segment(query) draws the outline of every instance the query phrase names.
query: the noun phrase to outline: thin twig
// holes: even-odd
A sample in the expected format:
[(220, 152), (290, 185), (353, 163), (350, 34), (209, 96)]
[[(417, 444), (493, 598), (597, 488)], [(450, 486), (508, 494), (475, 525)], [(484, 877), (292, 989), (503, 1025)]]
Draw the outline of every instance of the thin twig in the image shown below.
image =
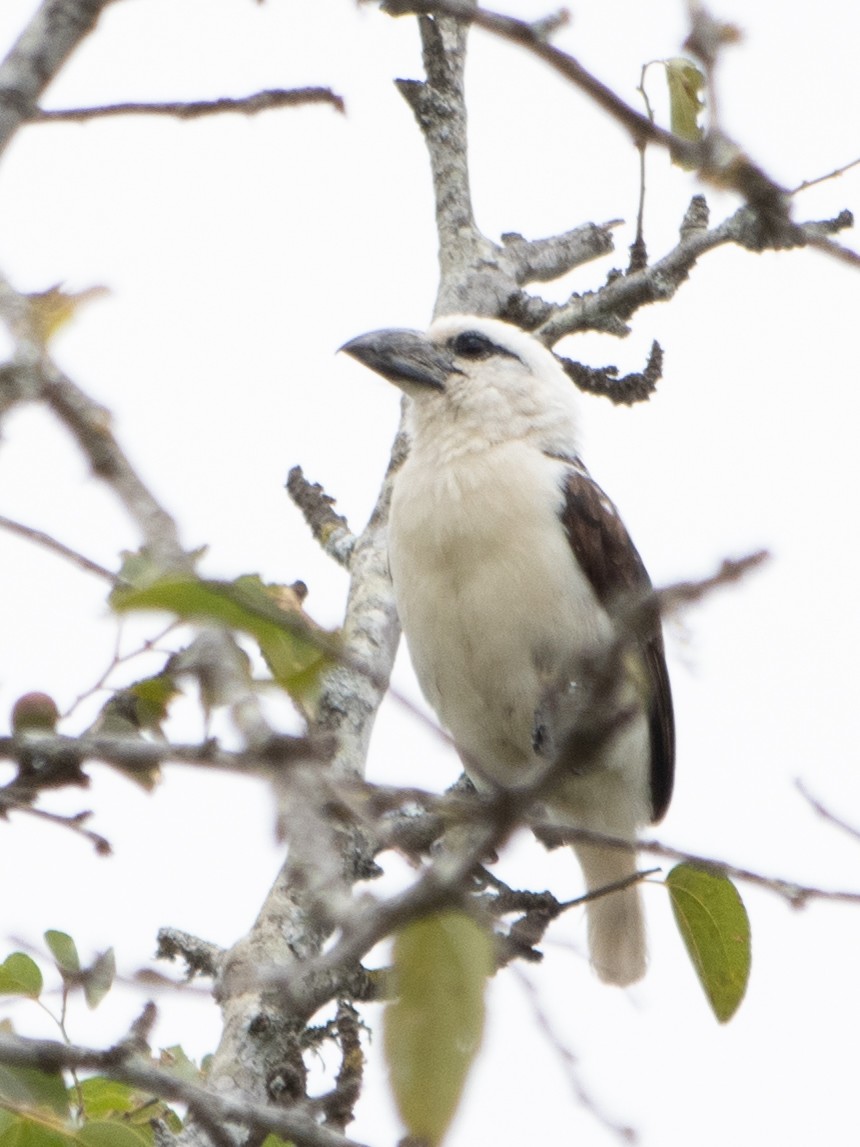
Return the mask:
[(824, 175), (809, 180), (805, 180), (789, 192), (792, 196), (796, 195), (814, 186), (839, 177), (860, 164), (860, 157)]
[(768, 550), (763, 549), (737, 559), (729, 558), (723, 559), (718, 568), (713, 574), (700, 579), (677, 582), (654, 591), (661, 612), (664, 616), (681, 608), (697, 603), (716, 589), (734, 584), (767, 562), (771, 556)]
[(638, 1142), (634, 1127), (618, 1123), (600, 1106), (595, 1098), (586, 1088), (579, 1074), (578, 1057), (563, 1041), (541, 1001), (535, 985), (524, 969), (518, 967), (514, 970), (516, 978), (526, 995), (538, 1028), (543, 1034), (548, 1044), (558, 1057), (572, 1093), (580, 1106), (621, 1142), (630, 1144)]
[(100, 106), (65, 109), (36, 109), (29, 117), (30, 123), (71, 122), (85, 122), (95, 119), (122, 116), (156, 115), (182, 119), (194, 119), (216, 114), (235, 113), (250, 115), (282, 107), (326, 102), (342, 114), (346, 111), (342, 97), (325, 87), (307, 87), (298, 89), (273, 89), (261, 91), (245, 97), (192, 101), (173, 101), (154, 103), (127, 102)]
[(69, 816), (65, 816), (36, 807), (23, 800), (19, 800), (0, 790), (0, 812), (3, 816), (12, 811), (22, 813), (72, 831), (84, 837), (93, 845), (98, 855), (109, 856), (112, 852), (111, 845), (106, 838), (84, 826), (84, 821), (92, 815), (89, 811), (83, 812)]
[[(761, 887), (785, 899), (794, 907), (803, 907), (806, 903), (814, 900), (860, 904), (860, 890), (825, 889), (777, 876), (771, 876), (716, 858), (694, 853), (668, 845), (656, 839), (646, 839), (635, 842), (637, 851), (720, 872), (731, 878)], [(555, 824), (534, 822), (533, 826), (543, 841), (551, 847), (578, 842), (593, 844), (612, 849), (630, 849), (630, 842), (582, 829), (561, 828)]]
[(89, 558), (72, 549), (43, 531), (28, 526), (0, 514), (0, 527), (25, 538), (30, 541), (54, 552), (67, 559), (85, 571), (99, 576), (113, 584), (117, 583), (117, 575), (110, 570)]
[(140, 646), (124, 654), (119, 652), (122, 635), (121, 623), (117, 628), (117, 632), (113, 656), (110, 663), (94, 683), (76, 697), (62, 714), (64, 720), (71, 716), (82, 703), (106, 688), (106, 683), (111, 674), (120, 666), (125, 664), (146, 653), (153, 652), (165, 637), (180, 626), (182, 622), (174, 620), (169, 623), (158, 633), (154, 637), (145, 639)]
[(860, 829), (837, 816), (819, 800), (813, 796), (802, 780), (798, 779), (795, 783), (798, 790), (816, 813), (826, 821), (849, 835), (856, 841), (860, 841)]

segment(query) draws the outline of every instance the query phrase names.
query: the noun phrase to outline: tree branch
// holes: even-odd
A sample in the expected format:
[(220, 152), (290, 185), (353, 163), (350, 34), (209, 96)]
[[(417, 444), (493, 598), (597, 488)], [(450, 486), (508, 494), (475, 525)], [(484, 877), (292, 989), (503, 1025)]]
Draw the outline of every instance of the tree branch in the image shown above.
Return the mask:
[(173, 519), (154, 497), (131, 465), (111, 430), (109, 413), (90, 398), (47, 358), (43, 365), (42, 397), (71, 434), (90, 463), (94, 473), (111, 487), (129, 515), (141, 531), (145, 545), (157, 563), (164, 566), (165, 571), (171, 568), (189, 569), (189, 559), (181, 545), (176, 524)]
[(558, 355), (558, 360), (567, 374), (582, 391), (607, 397), (615, 404), (631, 405), (648, 399), (655, 390), (662, 375), (663, 352), (660, 344), (654, 341), (644, 370), (618, 377), (618, 367), (610, 366), (599, 368), (589, 367)]
[(66, 816), (35, 807), (24, 799), (18, 799), (4, 790), (0, 790), (0, 815), (5, 816), (11, 811), (19, 812), (69, 830), (82, 836), (92, 844), (97, 854), (104, 856), (110, 856), (113, 850), (108, 840), (103, 836), (85, 827), (85, 822), (92, 814), (88, 811)]
[(296, 465), (289, 471), (286, 488), (296, 506), (302, 513), (314, 536), (326, 553), (343, 566), (348, 566), (357, 539), (349, 528), (348, 521), (334, 510), (335, 499), (326, 493), (320, 484), (310, 482), (305, 478), (301, 466)]
[[(73, 737), (56, 734), (40, 736), (38, 752), (47, 764), (54, 758), (73, 758), (79, 763), (97, 759), (130, 772), (150, 772), (155, 766), (171, 762), (270, 777), (273, 771), (289, 768), (296, 761), (324, 755), (328, 745), (321, 739), (279, 734), (271, 739), (267, 746), (236, 750), (223, 749), (215, 740), (186, 744), (144, 739), (131, 736), (89, 736)], [(29, 744), (20, 736), (0, 736), (0, 759), (16, 760)]]
[(178, 957), (184, 960), (186, 967), (186, 976), (189, 981), (199, 975), (216, 978), (225, 953), (223, 949), (177, 928), (163, 927), (158, 931), (156, 958), (171, 961)]
[(110, 570), (67, 546), (43, 531), (30, 527), (0, 514), (0, 528), (16, 534), (65, 558), (86, 572), (92, 573), (115, 585), (117, 576)]
[[(250, 931), (225, 957), (215, 993), (223, 1012), (223, 1034), (210, 1066), (210, 1086), (226, 1093), (238, 1087), (248, 1095), (266, 1096), (266, 1081), (281, 1069), (284, 1046), (294, 1046), (311, 1014), (297, 1010), (291, 998), (262, 986), (256, 971), (261, 967), (279, 967), (293, 972), (318, 958), (324, 944), (349, 903), (352, 883), (373, 873), (369, 848), (363, 833), (342, 822), (331, 794), (331, 783), (363, 777), (369, 741), (376, 713), (386, 691), (400, 633), (389, 575), (385, 531), (393, 478), (404, 457), (405, 443), (401, 434), (395, 441), (388, 471), (368, 525), (352, 547), (349, 560), (351, 580), (343, 631), (343, 660), (325, 674), (312, 726), (313, 734), (333, 739), (337, 749), (326, 768), (293, 769), (282, 787), (282, 824), (289, 846), (288, 857)], [(191, 1124), (179, 1138), (184, 1147), (206, 1143), (205, 1129)], [(318, 994), (329, 1001), (334, 993), (331, 983)], [(364, 976), (353, 967), (348, 978), (354, 984)]]
[[(696, 866), (717, 871), (731, 878), (763, 888), (788, 901), (792, 907), (804, 907), (808, 902), (817, 900), (860, 905), (860, 891), (821, 888), (783, 877), (767, 875), (720, 859), (683, 850), (654, 839), (637, 840), (637, 851)], [(603, 847), (623, 849), (626, 842), (584, 830), (560, 828), (556, 825), (535, 823), (534, 827), (548, 848), (575, 842), (594, 843)]]
[[(111, 430), (110, 413), (91, 399), (55, 365), (47, 352), (46, 335), (40, 320), (39, 299), (20, 294), (0, 275), (0, 313), (6, 321), (15, 341), (14, 360), (9, 370), (0, 375), (0, 381), (11, 393), (7, 402), (26, 400), (45, 402), (64, 425), (88, 460), (95, 475), (109, 486), (140, 531), (148, 558), (163, 573), (193, 574), (193, 557), (182, 548), (175, 521), (156, 499), (131, 464)], [(219, 626), (203, 626), (196, 642), (196, 658), (193, 670), (202, 680), (207, 672), (223, 682), (229, 681), (232, 718), (250, 746), (264, 747), (277, 738), (260, 706), (259, 699), (246, 675), (236, 642)]]
[(588, 1091), (579, 1073), (578, 1058), (564, 1042), (556, 1029), (551, 1017), (542, 1004), (541, 997), (524, 970), (519, 969), (518, 981), (523, 987), (539, 1029), (558, 1058), (573, 1096), (582, 1108), (586, 1111), (621, 1143), (635, 1144), (638, 1138), (634, 1128), (620, 1123), (612, 1117), (595, 1096)]
[(552, 279), (612, 249), (611, 223), (601, 227), (589, 223), (555, 238), (530, 241), (513, 234), (503, 237), (501, 247), (482, 234), (474, 219), (468, 171), (467, 116), (463, 81), (467, 30), (459, 17), (465, 13), (467, 21), (475, 9), (469, 0), (452, 15), (424, 16), (419, 20), (426, 80), (397, 80), (397, 87), (413, 111), (427, 146), (433, 178), (439, 246), (440, 282), (434, 313), (438, 314), (462, 312), (507, 317), (530, 329), (546, 317), (547, 304), (520, 291), (523, 283)]
[(571, 270), (613, 250), (614, 246), (611, 231), (620, 224), (621, 220), (613, 220), (603, 224), (586, 223), (556, 236), (535, 240), (527, 240), (518, 234), (510, 233), (502, 235), (503, 252), (501, 260), (518, 283), (553, 281)]
[(839, 177), (860, 164), (860, 157), (855, 159), (823, 175), (807, 180), (802, 181), (800, 184), (791, 190), (790, 194), (794, 196), (812, 187), (822, 183)]
[[(494, 258), (494, 246), (481, 234), (474, 220), (468, 169), (467, 123), (464, 89), (465, 46), (467, 27), (461, 21), (445, 17), (437, 19), (419, 18), (425, 81), (397, 80), (397, 88), (410, 106), (422, 131), (429, 154), (436, 207), (436, 222), (439, 239), (440, 287), (436, 308), (437, 314), (464, 310), (465, 287), (475, 267)], [(485, 304), (498, 311), (499, 299), (494, 299)]]
[(809, 244), (853, 266), (860, 266), (860, 255), (819, 235), (806, 235), (790, 218), (791, 195), (748, 157), (739, 146), (714, 125), (697, 141), (686, 140), (661, 127), (629, 105), (572, 57), (549, 42), (548, 35), (557, 27), (556, 22), (532, 24), (475, 6), (472, 0), (382, 0), (381, 9), (392, 14), (417, 13), (425, 21), (429, 13), (473, 23), (504, 39), (519, 44), (538, 57), (576, 86), (629, 133), (634, 144), (641, 149), (646, 143), (654, 143), (668, 150), (673, 159), (687, 167), (697, 169), (701, 178), (723, 189), (730, 188), (742, 196), (755, 216), (758, 234), (756, 249)]
[[(618, 275), (597, 291), (575, 296), (554, 309), (534, 333), (548, 345), (553, 345), (565, 335), (583, 330), (596, 330), (622, 336), (630, 332), (624, 321), (643, 305), (670, 300), (686, 280), (701, 255), (721, 245), (733, 243), (754, 251), (762, 251), (765, 240), (756, 213), (748, 206), (741, 207), (734, 214), (712, 229), (690, 222), (691, 218), (701, 220), (705, 201), (698, 195), (687, 212), (678, 245), (659, 261), (646, 268), (624, 275)], [(792, 233), (796, 245), (819, 245), (823, 235), (853, 225), (851, 212), (843, 212), (833, 220), (808, 222), (797, 226)]]
[(346, 112), (343, 99), (327, 87), (306, 87), (297, 89), (269, 89), (244, 97), (194, 101), (173, 101), (158, 103), (143, 103), (129, 102), (92, 107), (65, 109), (35, 109), (28, 119), (32, 123), (71, 122), (82, 123), (97, 119), (121, 116), (164, 116), (181, 119), (195, 119), (217, 114), (232, 113), (251, 115), (278, 108), (316, 103), (327, 103), (341, 113)]
[(43, 0), (36, 13), (0, 65), (0, 154), (5, 150), (18, 128), (29, 120), (35, 112), (38, 100), (80, 41), (94, 29), (99, 16), (110, 0)]
[(223, 1125), (237, 1125), (259, 1134), (274, 1134), (293, 1142), (299, 1147), (362, 1147), (357, 1142), (319, 1124), (304, 1112), (252, 1101), (242, 1096), (231, 1095), (181, 1079), (173, 1072), (154, 1066), (124, 1043), (104, 1051), (48, 1040), (30, 1039), (0, 1031), (0, 1063), (31, 1068), (50, 1073), (66, 1070), (91, 1070), (170, 1101), (188, 1105), (189, 1112), (212, 1133), (213, 1141), (230, 1142)]
[(835, 814), (813, 795), (802, 781), (798, 780), (795, 786), (816, 814), (826, 821), (847, 834), (856, 842), (860, 842), (860, 828), (849, 823)]

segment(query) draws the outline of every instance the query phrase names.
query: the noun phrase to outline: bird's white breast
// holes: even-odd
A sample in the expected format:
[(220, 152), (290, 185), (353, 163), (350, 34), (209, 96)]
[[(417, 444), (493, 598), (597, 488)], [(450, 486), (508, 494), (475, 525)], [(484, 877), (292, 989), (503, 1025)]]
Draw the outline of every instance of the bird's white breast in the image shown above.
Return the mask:
[(475, 772), (503, 784), (524, 778), (520, 770), (537, 761), (532, 748), (535, 713), (545, 689), (610, 631), (610, 623), (575, 559), (559, 517), (565, 463), (546, 456), (534, 446), (518, 440), (446, 461), (445, 466), (430, 452), (413, 451), (396, 480), (391, 513), (389, 550), (398, 609), (419, 683)]

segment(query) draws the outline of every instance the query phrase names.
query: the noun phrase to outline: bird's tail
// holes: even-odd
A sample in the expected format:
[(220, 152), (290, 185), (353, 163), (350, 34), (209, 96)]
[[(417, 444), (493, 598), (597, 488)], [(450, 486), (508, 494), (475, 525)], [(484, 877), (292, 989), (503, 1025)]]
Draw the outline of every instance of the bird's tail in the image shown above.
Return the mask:
[[(588, 934), (591, 963), (599, 978), (608, 983), (625, 986), (641, 979), (646, 970), (647, 952), (644, 916), (638, 884), (620, 890), (612, 891), (587, 903)], [(632, 849), (608, 848), (583, 843), (574, 846), (589, 892), (598, 890), (633, 875), (637, 870), (635, 853)]]

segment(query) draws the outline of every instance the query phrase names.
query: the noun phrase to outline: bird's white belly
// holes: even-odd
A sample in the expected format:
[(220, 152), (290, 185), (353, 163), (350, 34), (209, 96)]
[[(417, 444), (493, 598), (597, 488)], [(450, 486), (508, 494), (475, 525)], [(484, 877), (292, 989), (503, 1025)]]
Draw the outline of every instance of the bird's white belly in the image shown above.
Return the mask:
[(390, 561), (399, 611), (413, 664), (423, 691), (454, 738), (476, 778), (509, 784), (526, 778), (522, 771), (537, 762), (533, 749), (535, 714), (547, 687), (572, 670), (572, 661), (608, 635), (611, 625), (574, 557), (558, 515), (564, 465), (516, 443), (435, 470), (410, 459), (397, 479), (392, 507)]

